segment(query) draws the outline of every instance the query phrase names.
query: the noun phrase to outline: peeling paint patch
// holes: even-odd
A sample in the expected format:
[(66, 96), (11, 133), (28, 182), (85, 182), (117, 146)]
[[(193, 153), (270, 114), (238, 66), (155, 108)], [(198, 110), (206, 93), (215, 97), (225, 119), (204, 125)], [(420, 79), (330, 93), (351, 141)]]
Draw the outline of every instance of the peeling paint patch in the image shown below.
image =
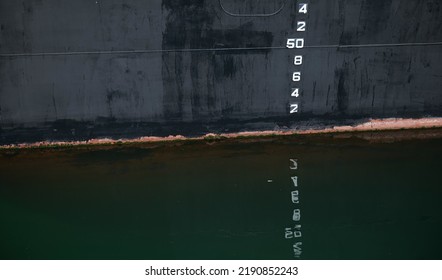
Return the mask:
[[(69, 146), (100, 145), (114, 145), (136, 143), (153, 143), (162, 142), (185, 141), (211, 141), (215, 140), (265, 137), (280, 136), (303, 135), (328, 134), (336, 134), (349, 135), (345, 133), (374, 132), (381, 132), (424, 129), (429, 129), (442, 128), (442, 118), (403, 119), (390, 118), (388, 119), (373, 119), (358, 125), (350, 126), (336, 126), (327, 128), (321, 127), (296, 130), (291, 129), (281, 130), (255, 131), (251, 131), (235, 133), (224, 133), (218, 134), (210, 133), (200, 137), (185, 137), (181, 135), (172, 135), (165, 137), (142, 137), (131, 139), (114, 139), (110, 138), (92, 139), (85, 141), (44, 141), (32, 143), (28, 143), (7, 145), (0, 146), (0, 149), (33, 148), (40, 147), (44, 148)], [(442, 137), (442, 133), (433, 134), (429, 132), (428, 137)]]

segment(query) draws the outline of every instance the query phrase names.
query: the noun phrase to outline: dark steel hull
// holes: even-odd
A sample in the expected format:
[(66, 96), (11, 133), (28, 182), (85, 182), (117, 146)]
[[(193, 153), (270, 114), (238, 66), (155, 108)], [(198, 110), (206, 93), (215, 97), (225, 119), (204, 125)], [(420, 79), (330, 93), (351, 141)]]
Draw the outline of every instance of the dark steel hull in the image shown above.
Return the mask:
[[(329, 1), (317, 0), (301, 1), (309, 4), (309, 13), (303, 17), (307, 24), (306, 32), (296, 32), (296, 21), (302, 17), (297, 11), (297, 1), (235, 1), (231, 0), (157, 1), (86, 1), (48, 0), (10, 1), (0, 0), (0, 144), (47, 140), (81, 140), (103, 137), (125, 138), (138, 136), (197, 135), (208, 133), (323, 126), (342, 123), (352, 124), (370, 118), (442, 116), (442, 0), (341, 0)], [(302, 79), (299, 83), (300, 95), (295, 101), (290, 94), (292, 88), (293, 58), (295, 54), (303, 55)], [(305, 37), (305, 47), (301, 49), (286, 49), (287, 38)], [(289, 114), (292, 102), (300, 104), (297, 114)]]

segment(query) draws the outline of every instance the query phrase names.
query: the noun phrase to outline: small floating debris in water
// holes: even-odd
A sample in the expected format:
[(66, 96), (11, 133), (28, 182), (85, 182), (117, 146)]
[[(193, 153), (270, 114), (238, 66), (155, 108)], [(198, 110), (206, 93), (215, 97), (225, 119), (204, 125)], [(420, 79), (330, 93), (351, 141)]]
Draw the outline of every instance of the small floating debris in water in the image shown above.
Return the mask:
[(268, 183), (272, 183), (274, 181), (270, 179), (267, 180)]

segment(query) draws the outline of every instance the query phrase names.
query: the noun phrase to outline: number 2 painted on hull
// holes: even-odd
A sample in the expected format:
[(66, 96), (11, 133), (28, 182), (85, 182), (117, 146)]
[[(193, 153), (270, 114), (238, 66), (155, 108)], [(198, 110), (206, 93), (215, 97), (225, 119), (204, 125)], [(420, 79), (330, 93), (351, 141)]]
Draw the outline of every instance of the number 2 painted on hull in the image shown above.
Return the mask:
[(304, 21), (298, 21), (297, 24), (297, 31), (300, 32), (304, 32), (306, 29), (306, 22)]

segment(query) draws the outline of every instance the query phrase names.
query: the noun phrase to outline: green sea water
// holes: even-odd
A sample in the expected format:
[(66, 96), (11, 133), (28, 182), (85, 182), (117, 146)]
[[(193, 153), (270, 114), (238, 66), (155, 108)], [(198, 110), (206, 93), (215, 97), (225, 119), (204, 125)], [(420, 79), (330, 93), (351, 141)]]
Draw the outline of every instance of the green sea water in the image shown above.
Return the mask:
[(442, 259), (442, 137), (415, 137), (419, 132), (411, 132), (403, 139), (393, 134), (337, 135), (189, 142), (45, 149), (0, 150), (0, 259)]

